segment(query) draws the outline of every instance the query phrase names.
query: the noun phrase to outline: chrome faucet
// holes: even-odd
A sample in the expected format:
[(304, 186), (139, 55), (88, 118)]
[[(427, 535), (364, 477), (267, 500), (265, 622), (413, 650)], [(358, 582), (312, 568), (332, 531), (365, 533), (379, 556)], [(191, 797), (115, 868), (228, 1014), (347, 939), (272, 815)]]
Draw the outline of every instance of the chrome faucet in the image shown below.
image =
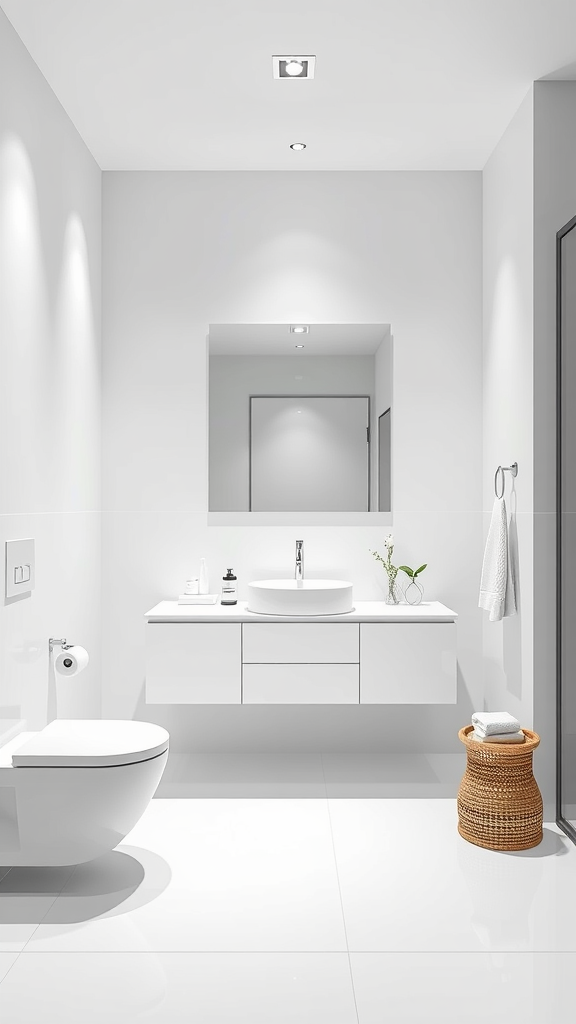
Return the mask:
[(303, 540), (296, 540), (295, 572), (295, 578), (297, 582), (302, 582), (304, 579), (304, 559)]

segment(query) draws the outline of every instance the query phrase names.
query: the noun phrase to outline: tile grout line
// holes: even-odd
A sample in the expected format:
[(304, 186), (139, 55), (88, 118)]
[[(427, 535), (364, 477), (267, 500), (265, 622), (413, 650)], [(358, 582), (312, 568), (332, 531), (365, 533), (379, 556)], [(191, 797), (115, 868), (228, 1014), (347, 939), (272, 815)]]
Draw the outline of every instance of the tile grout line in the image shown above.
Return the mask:
[(26, 941), (19, 953), (20, 956), (26, 949), (28, 945), (36, 933), (38, 929), (54, 906), (56, 902), (60, 897), (63, 891), (75, 872), (78, 865), (74, 865), (71, 871), (63, 883), (60, 890), (56, 894), (53, 900), (47, 909), (41, 920), (37, 924), (32, 933)]
[(13, 962), (8, 969), (0, 981), (0, 991), (4, 982), (15, 965), (21, 954), (22, 950), (16, 952), (16, 956)]
[[(56, 895), (40, 921), (37, 923), (36, 927), (24, 944), (21, 949), (16, 951), (16, 957), (6, 973), (0, 981), (0, 986), (1, 986), (11, 971), (26, 948), (28, 944), (33, 937), (40, 925), (54, 905), (56, 901), (60, 896), (65, 886), (74, 872), (77, 866), (74, 866), (62, 886), (60, 890)], [(13, 870), (12, 866), (0, 880), (0, 884), (9, 874)]]
[(344, 909), (342, 893), (340, 882), (333, 830), (330, 809), (330, 805), (324, 768), (323, 754), (321, 750), (320, 755), (325, 788), (327, 809), (330, 831), (334, 862), (338, 886), (342, 918), (345, 937), (350, 978), (356, 1016), (357, 1024), (360, 1024), (353, 974), (351, 960)]
[[(15, 952), (16, 954), (13, 962), (8, 969), (0, 981), (0, 986), (1, 986), (12, 969), (15, 965), (17, 961), (21, 954), (23, 946), (21, 950), (14, 951), (6, 950), (6, 952)], [(9, 874), (13, 867), (9, 867), (7, 871), (1, 876), (0, 881), (0, 885)]]
[[(15, 965), (22, 952), (24, 947), (20, 950), (11, 951), (7, 950), (6, 952), (15, 952), (16, 954), (13, 962), (10, 966), (5, 974), (0, 981), (0, 986), (1, 986), (12, 969)], [(7, 871), (1, 876), (0, 881), (0, 885), (13, 869), (10, 866)]]

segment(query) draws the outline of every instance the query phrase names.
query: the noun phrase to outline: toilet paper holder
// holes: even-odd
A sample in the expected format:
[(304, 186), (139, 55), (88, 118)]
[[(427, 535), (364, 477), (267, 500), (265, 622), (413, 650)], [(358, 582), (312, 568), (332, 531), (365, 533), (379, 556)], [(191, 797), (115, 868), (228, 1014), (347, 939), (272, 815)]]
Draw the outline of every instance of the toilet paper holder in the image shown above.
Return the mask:
[(76, 675), (81, 672), (87, 667), (89, 660), (89, 654), (84, 648), (67, 642), (65, 638), (59, 639), (53, 638), (49, 638), (49, 657), (51, 658), (55, 647), (60, 647), (61, 649), (56, 655), (54, 659), (54, 671), (59, 675), (70, 677)]
[(68, 650), (75, 645), (67, 643), (66, 638), (58, 639), (53, 638), (49, 638), (49, 651), (52, 655), (55, 646), (59, 645), (63, 650)]

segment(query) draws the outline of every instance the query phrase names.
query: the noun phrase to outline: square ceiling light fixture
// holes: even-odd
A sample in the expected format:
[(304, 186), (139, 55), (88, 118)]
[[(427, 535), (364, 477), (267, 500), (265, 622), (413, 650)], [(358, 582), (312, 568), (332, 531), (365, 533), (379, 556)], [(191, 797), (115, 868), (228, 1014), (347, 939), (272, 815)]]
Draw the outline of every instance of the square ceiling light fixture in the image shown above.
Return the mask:
[(315, 55), (273, 55), (273, 73), (275, 79), (310, 79), (314, 78), (315, 63)]

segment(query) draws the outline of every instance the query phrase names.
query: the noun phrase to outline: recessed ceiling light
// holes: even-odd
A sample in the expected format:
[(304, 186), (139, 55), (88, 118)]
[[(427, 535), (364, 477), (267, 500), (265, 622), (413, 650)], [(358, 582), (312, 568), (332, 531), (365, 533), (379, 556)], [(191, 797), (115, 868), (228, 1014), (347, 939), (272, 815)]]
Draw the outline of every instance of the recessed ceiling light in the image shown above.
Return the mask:
[(294, 144), (290, 144), (290, 148), (294, 151), (301, 151), (305, 149), (306, 149), (306, 144), (302, 143), (292, 143)]
[(297, 349), (304, 349), (304, 344), (296, 344), (295, 347)]
[(290, 325), (290, 333), (301, 334), (305, 334), (309, 333), (309, 325)]
[(289, 79), (311, 79), (314, 77), (315, 65), (315, 55), (273, 55), (273, 74), (276, 79), (282, 78)]

